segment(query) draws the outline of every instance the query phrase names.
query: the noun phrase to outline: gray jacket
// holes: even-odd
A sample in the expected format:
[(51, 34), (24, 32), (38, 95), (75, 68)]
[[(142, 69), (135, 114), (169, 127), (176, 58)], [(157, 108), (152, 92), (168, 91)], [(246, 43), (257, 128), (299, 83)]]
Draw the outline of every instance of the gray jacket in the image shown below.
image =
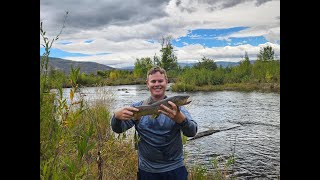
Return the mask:
[[(113, 115), (111, 122), (112, 130), (117, 133), (121, 133), (129, 129), (134, 126), (138, 133), (139, 139), (138, 144), (139, 164), (139, 168), (145, 171), (155, 173), (166, 172), (184, 166), (183, 146), (182, 141), (181, 132), (188, 137), (192, 137), (196, 135), (197, 131), (197, 123), (193, 120), (191, 116), (185, 107), (181, 105), (180, 110), (186, 117), (186, 118), (182, 124), (179, 124), (172, 120), (164, 114), (160, 114), (159, 116), (154, 119), (149, 115), (141, 117), (140, 121), (131, 120), (125, 121), (117, 120)], [(131, 106), (138, 106), (142, 105), (143, 101), (135, 103)]]

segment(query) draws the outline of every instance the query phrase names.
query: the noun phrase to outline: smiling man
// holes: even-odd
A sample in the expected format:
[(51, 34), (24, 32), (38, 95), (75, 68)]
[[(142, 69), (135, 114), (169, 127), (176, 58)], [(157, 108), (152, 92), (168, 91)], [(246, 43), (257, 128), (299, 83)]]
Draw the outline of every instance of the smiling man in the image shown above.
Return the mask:
[(132, 106), (123, 107), (116, 110), (112, 118), (111, 125), (114, 132), (119, 133), (124, 132), (134, 126), (139, 135), (138, 148), (139, 162), (137, 180), (187, 180), (188, 176), (188, 173), (184, 165), (183, 146), (182, 141), (181, 132), (186, 136), (191, 137), (195, 136), (197, 132), (197, 124), (184, 106), (177, 107), (173, 102), (169, 101), (170, 107), (162, 105), (161, 104), (160, 115), (154, 118), (148, 115), (134, 119), (133, 116), (135, 111), (139, 111), (136, 106), (151, 104), (160, 100), (167, 98), (165, 94), (168, 80), (165, 70), (157, 66), (150, 69), (147, 74), (147, 78), (146, 82), (151, 95), (148, 99), (133, 103)]

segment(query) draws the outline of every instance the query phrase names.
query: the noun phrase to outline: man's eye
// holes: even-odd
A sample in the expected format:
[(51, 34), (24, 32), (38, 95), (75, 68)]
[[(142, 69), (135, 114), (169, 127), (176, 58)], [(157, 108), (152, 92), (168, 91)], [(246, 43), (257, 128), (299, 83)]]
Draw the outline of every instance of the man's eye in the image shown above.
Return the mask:
[(163, 81), (164, 80), (151, 80), (151, 83), (156, 83), (158, 81), (158, 83), (162, 83)]

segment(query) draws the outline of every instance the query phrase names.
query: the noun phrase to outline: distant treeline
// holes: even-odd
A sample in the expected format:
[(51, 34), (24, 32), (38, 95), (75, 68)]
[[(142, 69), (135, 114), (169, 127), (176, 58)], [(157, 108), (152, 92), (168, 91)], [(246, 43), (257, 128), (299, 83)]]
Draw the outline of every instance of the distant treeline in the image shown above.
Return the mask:
[[(79, 84), (86, 87), (91, 86), (117, 85), (144, 84), (148, 69), (155, 65), (160, 66), (166, 70), (168, 74), (169, 82), (174, 82), (172, 89), (174, 91), (178, 91), (221, 90), (225, 89), (238, 90), (262, 90), (280, 92), (280, 60), (275, 58), (273, 47), (269, 46), (261, 48), (259, 54), (257, 54), (257, 59), (254, 63), (250, 62), (247, 52), (245, 52), (244, 57), (237, 66), (228, 66), (226, 67), (218, 66), (214, 60), (203, 56), (202, 59), (192, 67), (180, 67), (177, 62), (177, 58), (173, 53), (173, 48), (168, 37), (167, 39), (163, 38), (162, 42), (161, 55), (159, 56), (139, 58), (135, 61), (134, 71), (112, 69), (114, 70), (99, 71), (95, 74), (80, 73), (78, 80)], [(55, 83), (62, 84), (63, 87), (71, 87), (68, 76), (58, 70), (51, 70), (49, 76), (51, 80), (51, 85), (53, 89), (55, 87)]]
[(280, 60), (275, 58), (274, 51), (271, 46), (262, 47), (257, 55), (257, 60), (252, 63), (250, 61), (247, 52), (245, 52), (244, 57), (237, 66), (218, 67), (214, 60), (204, 57), (192, 67), (183, 67), (178, 66), (175, 55), (167, 55), (173, 52), (171, 44), (168, 44), (162, 48), (162, 57), (154, 57), (152, 61), (149, 57), (138, 59), (136, 60), (133, 75), (136, 78), (145, 78), (148, 69), (154, 65), (158, 65), (167, 70), (169, 79), (171, 82), (175, 82), (171, 90), (178, 91), (191, 91), (222, 90), (228, 89), (233, 90), (259, 90), (280, 92)]

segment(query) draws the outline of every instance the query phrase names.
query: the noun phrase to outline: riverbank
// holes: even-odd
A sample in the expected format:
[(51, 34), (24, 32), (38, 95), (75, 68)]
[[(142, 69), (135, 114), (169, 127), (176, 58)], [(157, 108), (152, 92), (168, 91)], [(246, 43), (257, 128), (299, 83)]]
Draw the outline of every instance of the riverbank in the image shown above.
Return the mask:
[[(280, 93), (280, 83), (231, 83), (220, 85), (210, 85), (198, 86), (186, 84), (177, 83), (170, 81), (169, 80), (170, 87), (167, 89), (176, 92), (191, 92), (206, 91), (204, 92), (213, 91), (239, 91), (250, 92), (254, 91), (261, 92), (269, 92)], [(90, 87), (109, 86), (130, 85), (142, 85), (146, 83), (143, 79), (139, 79), (135, 81), (126, 81), (116, 80), (111, 82), (100, 84), (95, 84), (88, 86), (82, 86), (85, 87)], [(65, 86), (63, 87), (65, 88), (69, 88), (71, 87)]]
[(248, 91), (269, 92), (273, 92), (280, 93), (280, 84), (278, 83), (231, 83), (233, 84), (215, 85), (195, 86), (183, 84), (173, 84), (172, 86), (172, 90), (177, 92), (190, 91), (226, 91), (224, 90), (231, 91)]

